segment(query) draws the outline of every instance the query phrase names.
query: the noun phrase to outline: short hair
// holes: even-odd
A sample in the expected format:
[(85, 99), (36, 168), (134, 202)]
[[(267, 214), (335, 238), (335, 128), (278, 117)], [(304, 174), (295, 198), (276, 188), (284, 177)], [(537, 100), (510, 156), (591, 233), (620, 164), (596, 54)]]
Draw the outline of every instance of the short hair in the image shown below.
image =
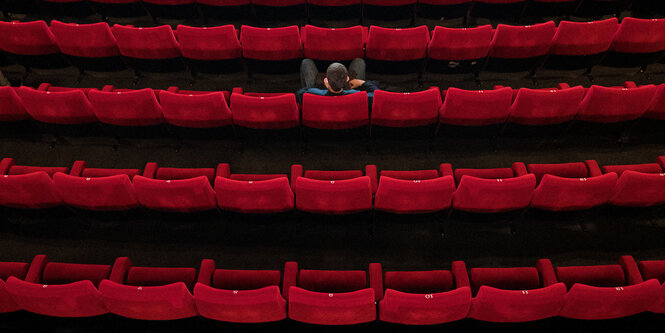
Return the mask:
[(330, 88), (334, 91), (338, 91), (342, 89), (346, 86), (348, 75), (347, 69), (343, 64), (339, 63), (332, 63), (327, 69), (326, 73), (326, 77), (328, 81)]

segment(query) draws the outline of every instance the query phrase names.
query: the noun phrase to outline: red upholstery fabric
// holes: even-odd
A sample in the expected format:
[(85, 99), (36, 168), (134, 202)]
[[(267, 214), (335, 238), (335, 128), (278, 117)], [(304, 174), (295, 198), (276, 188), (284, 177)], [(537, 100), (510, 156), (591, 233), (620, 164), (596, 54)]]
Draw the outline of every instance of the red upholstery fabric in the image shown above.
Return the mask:
[(89, 280), (79, 281), (67, 284), (59, 285), (52, 285), (31, 283), (20, 280), (14, 277), (10, 277), (6, 283), (6, 287), (13, 300), (22, 308), (28, 311), (39, 314), (57, 317), (87, 317), (101, 315), (109, 312), (100, 299), (100, 293)]
[(625, 286), (626, 282), (623, 269), (618, 265), (599, 265), (595, 266), (582, 266), (556, 267), (556, 273), (559, 281), (565, 283), (568, 289), (569, 289), (576, 283), (589, 285), (597, 287), (610, 287)]
[(176, 30), (178, 39), (183, 57), (192, 59), (203, 60), (224, 60), (240, 58), (242, 55), (242, 49), (234, 25), (228, 25), (213, 27), (203, 27), (201, 28), (182, 25), (178, 25)]
[(609, 202), (615, 206), (634, 207), (646, 207), (658, 205), (665, 203), (665, 193), (662, 188), (665, 188), (665, 173), (646, 173), (627, 170), (621, 174), (617, 182)]
[(196, 278), (196, 270), (193, 268), (180, 267), (176, 268), (170, 267), (131, 267), (127, 275), (126, 284), (134, 286), (160, 286), (178, 282), (182, 282), (191, 290), (194, 286)]
[(286, 129), (300, 126), (300, 114), (294, 94), (287, 94), (279, 96), (269, 97), (253, 97), (235, 93), (231, 95), (231, 108), (233, 115), (234, 124), (239, 126), (256, 129)]
[(287, 315), (286, 310), (286, 302), (281, 296), (279, 287), (274, 285), (254, 290), (230, 290), (218, 289), (197, 283), (194, 289), (194, 298), (198, 312), (203, 317), (216, 320), (239, 323), (256, 323), (276, 321), (285, 319)]
[(59, 53), (61, 52), (57, 45), (53, 35), (44, 21), (18, 22), (0, 22), (0, 36), (4, 36), (0, 40), (0, 49), (6, 52), (21, 55), (45, 55)]
[(153, 126), (163, 123), (163, 111), (152, 89), (142, 89), (140, 90), (125, 92), (113, 92), (91, 91), (89, 94), (89, 99), (94, 108), (95, 114), (99, 120), (103, 123), (119, 126)]
[(571, 163), (540, 164), (528, 164), (527, 167), (528, 172), (534, 174), (539, 183), (546, 174), (562, 177), (571, 178), (578, 178), (591, 176), (586, 164), (582, 162), (573, 162)]
[(601, 53), (608, 50), (614, 37), (615, 33), (619, 26), (617, 17), (601, 21), (583, 22), (561, 21), (554, 36), (550, 50), (551, 54), (572, 56), (591, 55)]
[(379, 90), (375, 90), (372, 106), (371, 121), (372, 125), (391, 127), (412, 127), (429, 125), (437, 123), (438, 115), (438, 111), (442, 103), (439, 88), (433, 87), (425, 91), (404, 93), (390, 92)]
[(330, 61), (348, 61), (357, 58), (364, 58), (364, 49), (368, 36), (368, 31), (367, 27), (357, 26), (346, 28), (323, 28), (307, 25), (301, 29), (301, 36), (304, 47), (304, 57), (312, 59)]
[(16, 121), (25, 120), (30, 118), (21, 99), (17, 93), (17, 88), (6, 86), (0, 88), (0, 121)]
[(645, 280), (656, 279), (660, 282), (665, 282), (665, 261), (661, 260), (649, 260), (645, 261), (640, 261), (637, 263), (642, 276)]
[(643, 115), (643, 117), (648, 118), (654, 119), (665, 120), (665, 84), (659, 84), (657, 88), (651, 103), (648, 109)]
[(198, 313), (192, 296), (184, 283), (179, 282), (161, 286), (153, 286), (149, 287), (124, 285), (108, 280), (103, 280), (99, 287), (103, 301), (108, 310), (114, 314), (129, 318), (147, 320), (170, 320), (186, 318), (196, 316)]
[(135, 176), (133, 182), (136, 195), (141, 205), (147, 208), (156, 210), (180, 212), (191, 212), (217, 209), (217, 205), (214, 193), (207, 178), (203, 176), (189, 179), (177, 180), (163, 180), (151, 179), (141, 176)]
[(552, 21), (528, 26), (512, 26), (499, 24), (495, 31), (490, 45), (489, 56), (498, 58), (519, 59), (542, 56), (548, 53), (552, 40), (556, 31), (556, 24)]
[(298, 276), (297, 285), (300, 287), (309, 291), (341, 293), (356, 291), (367, 287), (367, 275), (365, 271), (355, 270), (342, 271), (326, 270), (314, 270), (300, 269)]
[(376, 306), (374, 302), (374, 289), (368, 288), (346, 293), (325, 293), (315, 292), (292, 286), (289, 290), (289, 307), (288, 314), (290, 319), (307, 323), (325, 325), (348, 325), (357, 324), (374, 321), (376, 318)]
[(510, 268), (472, 268), (470, 272), (470, 278), (473, 293), (477, 293), (482, 286), (486, 286), (506, 290), (513, 290), (536, 289), (541, 287), (538, 270), (534, 267), (512, 267)]
[(437, 170), (423, 170), (405, 171), (387, 170), (383, 170), (379, 173), (381, 177), (388, 177), (396, 179), (409, 180), (426, 180), (430, 179), (439, 178), (440, 176)]
[(657, 88), (653, 85), (647, 85), (634, 88), (610, 87), (605, 87), (593, 85), (589, 90), (579, 107), (579, 111), (577, 118), (584, 121), (607, 123), (627, 121), (639, 118), (648, 108)]
[(247, 290), (258, 289), (270, 286), (279, 286), (281, 281), (281, 272), (277, 270), (238, 270), (218, 269), (213, 273), (212, 286), (219, 289), (234, 290)]
[(64, 284), (86, 280), (91, 281), (96, 286), (104, 279), (109, 278), (111, 271), (111, 266), (107, 265), (75, 264), (67, 263), (48, 262), (42, 273), (42, 278), (40, 282), (46, 284)]
[(161, 91), (159, 96), (163, 114), (165, 121), (169, 124), (177, 126), (195, 128), (210, 128), (228, 126), (232, 124), (232, 114), (222, 92), (212, 92), (200, 95), (178, 94), (165, 91)]
[(334, 180), (344, 180), (362, 177), (363, 175), (362, 171), (358, 170), (344, 170), (338, 171), (316, 170), (306, 170), (303, 177), (318, 180), (327, 180), (325, 181)]
[(439, 121), (443, 124), (462, 126), (483, 126), (503, 123), (508, 118), (512, 101), (512, 92), (510, 88), (502, 88), (494, 90), (485, 90), (471, 91), (454, 88), (449, 88), (439, 112)]
[(91, 24), (85, 24), (65, 23), (55, 20), (51, 21), (50, 30), (53, 34), (59, 47), (63, 54), (80, 57), (96, 58), (99, 57), (110, 57), (120, 55), (115, 38), (110, 28), (107, 23), (103, 22)]
[(464, 175), (471, 176), (478, 178), (489, 179), (496, 179), (511, 178), (515, 176), (511, 168), (480, 169), (467, 169), (462, 168), (458, 169), (455, 169), (454, 174), (456, 182), (459, 184), (461, 180)]
[(665, 19), (640, 19), (629, 17), (625, 17), (622, 21), (614, 37), (610, 50), (618, 52), (629, 53), (651, 53), (665, 50)]
[(296, 59), (301, 58), (303, 52), (298, 26), (292, 26), (277, 28), (260, 28), (243, 25), (241, 28), (240, 39), (242, 45), (244, 58), (271, 61)]
[(0, 205), (7, 207), (30, 209), (38, 209), (55, 207), (63, 204), (62, 200), (58, 195), (53, 181), (46, 172), (41, 171), (22, 175), (5, 175), (0, 178)]
[(328, 129), (332, 130), (339, 129), (348, 129), (361, 127), (369, 124), (369, 111), (367, 92), (362, 92), (339, 96), (321, 96), (307, 93), (303, 95), (302, 118), (303, 126), (318, 129)]
[(618, 165), (610, 165), (602, 166), (601, 169), (603, 173), (607, 173), (612, 172), (616, 173), (618, 176), (622, 176), (625, 171), (632, 171), (641, 173), (654, 174), (659, 174), (663, 172), (662, 167), (657, 163), (647, 163), (645, 164)]
[(93, 108), (83, 91), (79, 90), (74, 90), (67, 92), (44, 92), (23, 86), (18, 89), (18, 94), (22, 99), (27, 111), (33, 119), (47, 123), (63, 124), (68, 125), (90, 123), (98, 121), (94, 115)]
[(453, 208), (457, 210), (472, 212), (487, 213), (492, 213), (509, 211), (528, 207), (536, 182), (535, 176), (529, 175), (505, 179), (483, 179), (470, 176), (463, 176), (456, 191), (453, 193)]
[(533, 321), (557, 316), (565, 301), (566, 291), (566, 286), (562, 283), (558, 283), (543, 288), (524, 290), (507, 290), (490, 287), (485, 285), (481, 286), (479, 292), (473, 300), (469, 314), (469, 318), (493, 322), (518, 322)]
[(16, 165), (12, 165), (9, 169), (8, 175), (24, 175), (37, 172), (44, 172), (51, 177), (56, 173), (59, 172), (65, 173), (69, 172), (69, 168), (65, 167), (48, 167), (34, 166)]
[(371, 26), (369, 30), (369, 35), (366, 48), (366, 57), (370, 59), (389, 61), (405, 61), (422, 59), (427, 56), (427, 47), (430, 40), (429, 30), (425, 25), (413, 28), (397, 29), (384, 28), (376, 26)]
[(211, 168), (173, 168), (161, 167), (158, 168), (154, 178), (164, 180), (181, 180), (205, 176), (211, 184), (215, 178), (215, 169)]
[(450, 207), (455, 186), (453, 177), (449, 176), (431, 179), (421, 180), (404, 180), (383, 176), (380, 179), (378, 189), (375, 196), (375, 210), (401, 214), (411, 214), (435, 212), (445, 210)]
[(471, 298), (470, 287), (462, 287), (450, 291), (430, 294), (406, 293), (391, 289), (386, 290), (384, 298), (379, 304), (379, 317), (380, 321), (410, 325), (432, 325), (455, 321), (466, 318), (470, 306)]
[(16, 304), (7, 291), (5, 281), (11, 276), (13, 276), (20, 280), (24, 279), (28, 270), (29, 264), (18, 262), (0, 262), (0, 313), (6, 313), (20, 310), (22, 308)]
[(117, 41), (120, 52), (123, 56), (132, 58), (154, 60), (176, 58), (180, 57), (180, 52), (179, 45), (173, 32), (170, 26), (165, 25), (154, 27), (141, 27), (137, 28), (133, 27), (118, 25), (117, 24), (112, 27), (112, 31)]
[(585, 178), (566, 178), (550, 175), (545, 175), (533, 194), (531, 203), (531, 207), (539, 209), (554, 211), (562, 211), (581, 210), (588, 209), (605, 204), (609, 200), (613, 193), (618, 178), (615, 173), (609, 173), (601, 176)]
[(218, 206), (222, 209), (227, 210), (245, 213), (276, 213), (290, 211), (294, 209), (294, 196), (289, 184), (288, 177), (283, 177), (266, 180), (253, 180), (245, 181), (235, 180), (219, 177), (215, 181), (215, 189)]
[(428, 55), (430, 59), (445, 60), (456, 60), (454, 61), (480, 59), (486, 57), (489, 51), (492, 34), (492, 25), (484, 25), (473, 28), (449, 28), (438, 26), (434, 29), (431, 41), (428, 46)]
[(53, 178), (58, 195), (69, 205), (83, 209), (98, 211), (109, 211), (126, 210), (138, 208), (139, 204), (129, 177), (125, 174), (121, 174), (105, 177), (77, 177), (71, 176), (61, 173), (56, 173)]
[(272, 179), (286, 177), (288, 182), (288, 176), (285, 174), (233, 174), (228, 177), (228, 178), (233, 180), (240, 181), (257, 181), (270, 180)]
[(549, 125), (572, 121), (577, 113), (577, 109), (583, 98), (585, 93), (584, 88), (580, 86), (560, 90), (556, 89), (536, 89), (520, 88), (515, 99), (511, 105), (509, 121), (516, 123), (527, 125)]
[(455, 289), (454, 285), (453, 276), (451, 272), (447, 270), (434, 270), (432, 271), (399, 271), (385, 272), (384, 283), (385, 288), (407, 293), (421, 294), (447, 292)]
[(324, 181), (300, 177), (296, 179), (295, 191), (297, 209), (302, 211), (323, 214), (348, 214), (371, 210), (372, 206), (372, 190), (369, 177), (364, 176), (352, 179)]
[(142, 174), (140, 169), (114, 169), (92, 168), (84, 168), (81, 173), (80, 177), (88, 177), (93, 178), (106, 177), (118, 175), (127, 175), (131, 180), (134, 176)]

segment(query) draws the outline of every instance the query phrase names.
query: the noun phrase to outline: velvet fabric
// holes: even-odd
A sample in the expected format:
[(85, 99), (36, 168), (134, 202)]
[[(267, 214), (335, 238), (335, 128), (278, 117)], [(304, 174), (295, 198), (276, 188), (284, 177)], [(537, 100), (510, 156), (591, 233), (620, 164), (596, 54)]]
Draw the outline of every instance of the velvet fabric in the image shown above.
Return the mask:
[(591, 55), (606, 52), (612, 43), (615, 34), (619, 26), (618, 19), (613, 17), (609, 19), (600, 21), (582, 22), (561, 21), (553, 38), (550, 53), (557, 55), (576, 56)]
[(226, 25), (214, 27), (193, 27), (182, 25), (178, 25), (176, 30), (178, 40), (183, 57), (193, 59), (210, 61), (236, 59), (242, 57), (242, 48), (234, 25)]
[(527, 164), (527, 168), (528, 172), (534, 174), (538, 182), (540, 182), (544, 176), (548, 174), (560, 177), (575, 178), (587, 177), (592, 176), (586, 164), (582, 162), (574, 162), (570, 163), (537, 164)]
[(137, 286), (159, 286), (177, 282), (181, 282), (185, 284), (189, 290), (193, 289), (196, 279), (196, 271), (194, 268), (182, 267), (131, 267), (128, 272), (126, 280), (126, 285)]
[(116, 169), (94, 168), (84, 168), (81, 173), (79, 177), (85, 177), (96, 178), (113, 176), (120, 175), (127, 175), (130, 180), (135, 176), (141, 174), (141, 169)]
[(303, 58), (302, 44), (299, 30), (297, 26), (292, 26), (277, 28), (260, 28), (243, 25), (241, 28), (240, 41), (242, 45), (244, 58), (251, 59), (269, 61), (277, 61)]
[(369, 112), (367, 92), (363, 91), (357, 93), (338, 96), (321, 96), (307, 93), (303, 95), (302, 118), (302, 122), (303, 126), (311, 128), (331, 130), (356, 128), (369, 125)]
[(510, 108), (510, 112), (509, 121), (515, 123), (526, 125), (553, 125), (571, 121), (576, 117), (578, 107), (584, 97), (585, 92), (583, 86), (577, 86), (572, 88), (562, 89), (536, 89), (520, 88)]
[(348, 214), (372, 210), (372, 190), (369, 177), (364, 176), (352, 179), (323, 181), (301, 177), (297, 178), (295, 186), (296, 202), (296, 208), (301, 211), (322, 214)]
[(154, 27), (137, 27), (124, 26), (116, 24), (112, 27), (112, 31), (117, 41), (118, 47), (120, 52), (123, 56), (137, 59), (156, 60), (178, 58), (181, 56), (180, 48), (173, 31), (170, 26), (165, 25)]
[(288, 181), (288, 176), (285, 174), (231, 174), (230, 177), (224, 177), (232, 180), (241, 181), (258, 181), (269, 180), (279, 178), (283, 178), (281, 177), (287, 178), (287, 183)]
[(18, 89), (18, 94), (22, 99), (28, 113), (32, 118), (41, 122), (67, 125), (84, 124), (98, 121), (94, 114), (94, 110), (83, 91), (79, 90), (74, 90), (66, 92), (44, 92), (23, 86)]
[(214, 180), (215, 174), (215, 169), (211, 168), (177, 168), (159, 167), (156, 172), (154, 178), (164, 180), (182, 180), (204, 176), (205, 176), (211, 184)]
[(60, 53), (60, 50), (57, 45), (55, 39), (45, 21), (41, 21), (23, 22), (0, 22), (0, 49), (6, 52), (19, 55), (46, 55)]
[(439, 123), (444, 124), (462, 126), (482, 126), (500, 124), (504, 123), (509, 116), (512, 100), (512, 90), (509, 88), (502, 88), (494, 90), (482, 90), (472, 91), (455, 88), (449, 88), (439, 112)]
[(665, 50), (665, 19), (642, 19), (627, 17), (622, 20), (612, 42), (610, 49), (612, 51), (626, 53), (652, 53)]
[(90, 280), (79, 281), (60, 285), (39, 284), (23, 281), (11, 276), (6, 283), (7, 290), (16, 304), (27, 311), (39, 314), (57, 317), (90, 317), (104, 314), (109, 312), (101, 301), (100, 293)]
[(431, 125), (437, 123), (438, 115), (438, 111), (442, 103), (440, 91), (436, 86), (424, 91), (401, 93), (378, 90), (375, 91), (372, 105), (371, 124), (386, 127), (413, 127)]
[(89, 99), (94, 109), (96, 117), (103, 123), (119, 126), (152, 126), (161, 124), (163, 121), (163, 111), (152, 89), (143, 89), (129, 92), (113, 92), (91, 91), (89, 94)]
[(492, 25), (484, 25), (472, 28), (449, 28), (437, 26), (434, 29), (431, 40), (428, 46), (428, 57), (432, 59), (454, 61), (471, 60), (485, 58), (488, 54), (492, 37)]
[(124, 285), (108, 280), (103, 280), (100, 285), (99, 288), (103, 302), (110, 312), (125, 317), (144, 320), (172, 320), (192, 317), (198, 315), (194, 300), (190, 292), (183, 282), (178, 282), (160, 286), (134, 286)]
[(665, 193), (662, 188), (665, 188), (665, 173), (646, 173), (627, 170), (622, 173), (617, 182), (609, 202), (615, 206), (632, 207), (648, 207), (658, 205), (665, 203)]
[(300, 112), (296, 103), (296, 99), (294, 94), (287, 94), (271, 97), (254, 97), (235, 93), (231, 95), (231, 108), (233, 115), (234, 124), (243, 127), (255, 129), (284, 129), (300, 127)]
[(376, 308), (373, 289), (367, 288), (351, 292), (343, 293), (333, 293), (315, 292), (296, 287), (290, 287), (289, 294), (288, 315), (290, 319), (311, 324), (328, 325), (350, 325), (370, 322), (376, 320)]
[(202, 316), (206, 318), (222, 321), (238, 323), (259, 323), (277, 321), (285, 319), (287, 315), (286, 309), (287, 307), (286, 301), (281, 296), (279, 287), (275, 285), (265, 287), (251, 290), (232, 290), (218, 289), (197, 283), (194, 289), (194, 298), (198, 312)]
[(533, 193), (533, 197), (531, 203), (531, 207), (551, 211), (568, 211), (589, 209), (607, 203), (611, 197), (617, 182), (618, 176), (614, 173), (609, 173), (601, 176), (585, 178), (565, 178), (547, 174), (545, 175), (540, 183)]
[(384, 298), (379, 304), (379, 318), (381, 321), (408, 325), (435, 325), (464, 319), (467, 315), (470, 307), (471, 297), (471, 292), (469, 287), (462, 287), (451, 291), (427, 294), (413, 293), (407, 293), (391, 289), (386, 290)]
[(652, 101), (646, 112), (643, 115), (644, 118), (656, 119), (661, 120), (665, 120), (665, 84), (658, 85)]
[(445, 175), (439, 175), (439, 172), (436, 170), (417, 170), (409, 171), (385, 170), (381, 170), (380, 175), (382, 177), (388, 177), (396, 179), (407, 180), (425, 180), (437, 178), (444, 176)]
[(54, 36), (58, 46), (63, 54), (79, 57), (92, 58), (112, 57), (120, 55), (115, 38), (108, 24), (104, 22), (88, 24), (64, 23), (56, 20), (52, 20), (50, 26), (50, 30)]
[(7, 207), (27, 209), (42, 209), (60, 206), (64, 203), (58, 195), (53, 181), (45, 171), (42, 171), (18, 175), (5, 175), (0, 178), (0, 205)]
[(371, 26), (369, 30), (369, 35), (366, 48), (366, 57), (370, 59), (389, 61), (406, 61), (422, 59), (427, 57), (427, 47), (430, 40), (430, 36), (428, 28), (424, 25), (419, 27), (399, 29), (392, 29), (375, 26)]
[(646, 85), (633, 88), (623, 87), (605, 87), (593, 85), (588, 91), (584, 99), (579, 106), (579, 111), (577, 117), (580, 120), (591, 122), (608, 123), (621, 122), (633, 120), (639, 118), (648, 108), (656, 91), (655, 85)]
[(212, 92), (205, 94), (197, 95), (177, 93), (179, 94), (164, 91), (160, 91), (160, 102), (162, 109), (164, 120), (169, 124), (182, 127), (197, 128), (212, 128), (232, 125), (232, 115), (229, 107), (222, 92)]
[(289, 184), (287, 176), (265, 180), (252, 180), (244, 181), (225, 178), (217, 177), (215, 181), (215, 189), (218, 206), (222, 209), (232, 211), (244, 213), (276, 213), (290, 211), (294, 209), (294, 195)]
[(111, 271), (111, 266), (107, 265), (77, 264), (67, 263), (48, 262), (45, 267), (42, 274), (41, 283), (48, 284), (65, 284), (80, 281), (87, 280), (91, 282), (96, 286), (104, 279), (109, 278)]
[(337, 171), (319, 170), (306, 170), (303, 177), (318, 180), (345, 180), (357, 178), (363, 176), (362, 170), (341, 170)]
[(5, 281), (11, 276), (13, 276), (20, 280), (24, 279), (28, 270), (29, 264), (18, 262), (0, 262), (0, 313), (6, 313), (21, 310), (21, 307), (17, 305), (11, 297), (6, 288)]
[(631, 171), (640, 173), (653, 174), (659, 174), (663, 172), (662, 167), (657, 163), (647, 163), (643, 164), (639, 164), (617, 165), (609, 165), (601, 166), (602, 173), (607, 173), (612, 172), (616, 173), (618, 176), (622, 176), (625, 171)]
[(347, 293), (366, 288), (368, 284), (367, 279), (367, 274), (365, 271), (355, 270), (342, 271), (332, 270), (315, 270), (301, 269), (298, 274), (297, 285), (301, 288), (305, 289), (309, 291), (318, 292)]
[(524, 208), (528, 206), (531, 199), (536, 182), (535, 176), (530, 174), (525, 176), (503, 179), (483, 179), (471, 176), (463, 176), (456, 191), (453, 193), (453, 208), (462, 211), (484, 213), (490, 213), (505, 212)]
[(583, 284), (598, 287), (616, 287), (626, 285), (625, 274), (620, 265), (598, 265), (596, 266), (582, 266), (556, 267), (556, 274), (559, 282), (564, 282), (569, 290), (574, 284)]
[(375, 210), (401, 214), (409, 214), (430, 213), (445, 210), (451, 206), (453, 193), (455, 189), (454, 178), (449, 176), (431, 179), (419, 180), (405, 180), (382, 176), (380, 179), (378, 189), (375, 195)]
[[(304, 56), (311, 59), (329, 61), (349, 61), (358, 58), (364, 58), (365, 53), (364, 49), (368, 36), (368, 28), (360, 25), (346, 28), (322, 28), (310, 25), (307, 25), (301, 28), (301, 36), (304, 49)], [(330, 6), (329, 0), (325, 0), (325, 5)]]
[(0, 89), (0, 121), (4, 122), (17, 121), (25, 120), (30, 118), (21, 99), (17, 93), (17, 88), (8, 86), (2, 86)]
[(471, 169), (459, 168), (454, 170), (454, 174), (455, 178), (457, 184), (459, 184), (463, 176), (470, 176), (478, 178), (487, 179), (499, 179), (512, 178), (520, 175), (515, 175), (513, 169), (509, 168), (480, 169)]
[(452, 272), (447, 270), (434, 270), (430, 271), (395, 271), (385, 272), (384, 277), (384, 288), (406, 293), (420, 294), (448, 292), (455, 289), (454, 282), (454, 278)]
[(173, 212), (191, 212), (213, 210), (217, 208), (217, 204), (214, 192), (207, 177), (203, 176), (188, 179), (174, 180), (166, 180), (152, 179), (141, 176), (135, 176), (133, 182), (136, 195), (141, 205), (147, 208), (157, 210)]
[(212, 281), (212, 287), (219, 289), (234, 290), (248, 290), (259, 289), (271, 286), (280, 286), (281, 280), (281, 272), (278, 270), (242, 270), (216, 269), (213, 274)]
[(512, 26), (501, 24), (497, 26), (490, 44), (489, 56), (492, 57), (508, 59), (521, 59), (542, 56), (547, 54), (557, 29), (554, 21), (526, 26)]
[(54, 183), (58, 194), (63, 201), (69, 205), (82, 209), (97, 211), (118, 211), (134, 209), (139, 207), (139, 203), (136, 197), (130, 178), (125, 174), (121, 174), (103, 177), (77, 177), (68, 175), (61, 173), (56, 173), (53, 178)]
[(539, 320), (552, 317), (557, 316), (565, 301), (566, 291), (566, 287), (562, 282), (545, 287), (525, 290), (510, 290), (500, 289), (484, 285), (480, 287), (479, 291), (473, 299), (468, 317), (474, 319), (492, 322), (522, 322)]
[(508, 290), (514, 290), (537, 289), (541, 287), (538, 269), (534, 267), (511, 267), (509, 268), (472, 268), (470, 271), (470, 276), (472, 291), (476, 294), (482, 286), (486, 286), (499, 289)]
[(658, 300), (658, 295), (660, 295), (661, 285), (657, 280), (653, 279), (634, 285), (629, 286), (607, 287), (599, 287), (591, 286), (581, 283), (576, 283), (568, 292), (566, 296), (566, 302), (559, 315), (563, 317), (579, 319), (594, 320), (611, 319), (625, 317), (649, 310)]

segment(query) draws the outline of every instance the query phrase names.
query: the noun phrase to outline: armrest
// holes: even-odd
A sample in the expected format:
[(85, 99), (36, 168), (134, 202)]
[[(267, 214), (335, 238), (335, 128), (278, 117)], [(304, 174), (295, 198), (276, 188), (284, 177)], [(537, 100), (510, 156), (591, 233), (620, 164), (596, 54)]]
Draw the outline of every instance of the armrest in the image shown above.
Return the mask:
[(292, 191), (296, 192), (295, 191), (296, 181), (298, 177), (302, 177), (303, 173), (303, 166), (299, 164), (296, 164), (291, 166), (291, 183)]
[(283, 276), (282, 295), (285, 300), (288, 300), (289, 296), (289, 290), (291, 286), (296, 286), (297, 281), (298, 269), (298, 263), (292, 261), (290, 262), (286, 262), (284, 268)]
[(34, 258), (30, 265), (30, 266), (26, 275), (25, 281), (32, 283), (41, 283), (43, 270), (49, 261), (47, 255), (38, 255), (34, 257)]
[(120, 284), (124, 284), (128, 273), (132, 265), (130, 259), (127, 257), (118, 257), (115, 262), (114, 262), (109, 280)]
[(586, 160), (585, 163), (589, 172), (589, 177), (594, 177), (602, 175), (602, 172), (596, 160)]
[(154, 179), (156, 175), (156, 172), (158, 168), (158, 164), (155, 162), (148, 162), (144, 168), (143, 177)]
[(515, 162), (514, 164), (513, 162), (512, 168), (513, 172), (516, 177), (522, 176), (528, 174), (528, 172), (525, 163), (521, 162)]
[(86, 162), (81, 160), (76, 160), (78, 161), (75, 161), (70, 171), (69, 175), (73, 176), (80, 177), (83, 171), (86, 167)]
[(179, 87), (175, 86), (172, 86), (168, 88), (167, 91), (173, 93), (177, 93), (179, 91)]
[(559, 90), (566, 89), (570, 88), (570, 85), (567, 83), (559, 83), (557, 87)]
[(370, 179), (371, 186), (372, 190), (372, 193), (375, 194), (377, 190), (378, 185), (377, 180), (377, 169), (376, 165), (366, 165), (365, 169), (365, 173)]
[(464, 261), (453, 261), (451, 268), (452, 273), (455, 279), (456, 288), (465, 287), (470, 287), (469, 276)]
[(221, 163), (217, 165), (216, 177), (229, 178), (230, 176), (230, 165), (227, 163)]
[(203, 284), (207, 286), (211, 286), (212, 278), (216, 268), (214, 260), (208, 259), (204, 259), (201, 263), (197, 282)]
[(453, 176), (454, 178), (453, 168), (452, 170), (452, 165), (448, 163), (441, 163), (439, 169), (439, 175), (440, 177), (449, 176)]
[(49, 83), (41, 83), (38, 88), (37, 90), (40, 91), (48, 91), (48, 90), (51, 86), (51, 84)]
[(505, 86), (500, 85), (496, 85), (492, 88), (495, 90), (505, 88)]
[(624, 88), (637, 88), (637, 86), (635, 82), (633, 81), (625, 81), (623, 85)]
[(379, 263), (370, 263), (369, 268), (369, 280), (370, 288), (374, 289), (375, 297), (375, 301), (377, 302), (383, 299), (383, 280), (382, 265)]
[(539, 259), (536, 264), (537, 269), (541, 278), (543, 287), (547, 287), (554, 284), (558, 282), (554, 269), (553, 265), (549, 259)]
[(242, 87), (235, 87), (233, 88), (231, 93), (234, 94), (241, 94), (241, 96), (244, 92)]
[(664, 172), (665, 170), (665, 156), (660, 156), (657, 158), (657, 162), (663, 170)]
[(624, 271), (628, 285), (633, 285), (638, 284), (644, 282), (644, 280), (640, 272), (636, 262), (633, 257), (628, 255), (624, 255), (619, 258), (619, 263)]
[(111, 92), (115, 89), (113, 85), (104, 85), (102, 89), (103, 92)]
[(14, 159), (12, 158), (3, 158), (0, 162), (0, 174), (4, 175), (8, 174), (9, 170), (15, 163)]

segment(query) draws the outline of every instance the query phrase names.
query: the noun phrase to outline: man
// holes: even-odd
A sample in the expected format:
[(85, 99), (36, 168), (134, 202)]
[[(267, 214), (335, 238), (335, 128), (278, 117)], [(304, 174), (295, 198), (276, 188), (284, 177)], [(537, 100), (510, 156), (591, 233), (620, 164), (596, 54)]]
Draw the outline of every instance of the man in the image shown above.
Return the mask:
[(363, 59), (357, 58), (351, 62), (349, 68), (354, 78), (350, 80), (349, 73), (343, 64), (339, 63), (332, 63), (327, 69), (323, 83), (325, 89), (315, 87), (317, 83), (318, 70), (313, 60), (309, 59), (303, 59), (301, 66), (301, 82), (303, 86), (296, 94), (298, 101), (302, 103), (302, 96), (306, 93), (327, 96), (335, 96), (351, 94), (361, 91), (366, 91), (370, 100), (373, 96), (373, 92), (377, 89), (376, 83), (371, 81), (365, 81), (365, 63)]

